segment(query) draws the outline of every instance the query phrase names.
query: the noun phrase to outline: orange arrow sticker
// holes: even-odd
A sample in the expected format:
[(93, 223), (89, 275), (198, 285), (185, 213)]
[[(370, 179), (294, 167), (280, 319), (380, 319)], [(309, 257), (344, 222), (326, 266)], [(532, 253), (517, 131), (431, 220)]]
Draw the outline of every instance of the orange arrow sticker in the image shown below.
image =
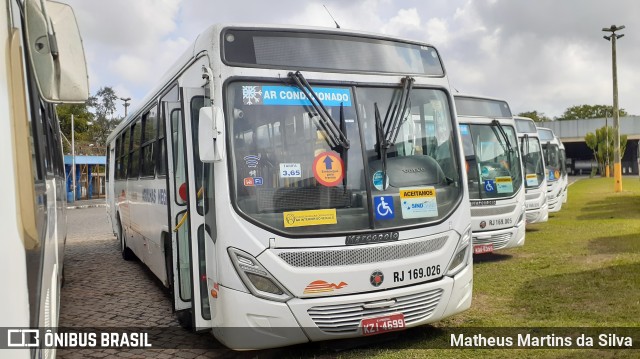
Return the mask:
[(336, 154), (332, 152), (323, 152), (315, 157), (313, 165), (313, 171), (315, 179), (322, 185), (330, 187), (339, 185), (343, 178), (344, 174), (344, 168), (342, 159)]

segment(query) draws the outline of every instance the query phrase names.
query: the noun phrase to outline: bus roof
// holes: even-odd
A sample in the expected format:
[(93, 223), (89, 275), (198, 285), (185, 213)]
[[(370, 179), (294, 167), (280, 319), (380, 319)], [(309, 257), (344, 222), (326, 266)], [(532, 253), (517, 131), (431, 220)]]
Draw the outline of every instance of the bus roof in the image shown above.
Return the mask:
[(504, 118), (512, 118), (512, 114), (509, 105), (505, 100), (483, 96), (459, 94), (454, 94), (455, 105), (458, 116), (473, 117)]
[[(218, 44), (220, 33), (227, 28), (263, 30), (303, 31), (333, 34), (359, 36), (431, 47), (435, 49), (432, 45), (422, 42), (370, 32), (337, 28), (294, 25), (262, 24), (230, 23), (213, 24), (197, 36), (195, 40), (177, 59), (169, 68), (152, 90), (147, 93), (138, 106), (133, 109), (125, 119), (123, 119), (107, 138), (107, 143), (112, 142), (117, 135), (144, 111), (149, 108), (149, 104), (173, 79), (178, 77), (182, 71), (204, 51), (212, 48), (212, 44)], [(446, 76), (446, 71), (442, 63), (443, 76)]]
[(530, 118), (519, 116), (514, 116), (514, 119), (516, 123), (516, 128), (518, 133), (521, 133), (534, 134), (537, 138), (538, 134), (537, 127), (535, 126), (535, 122)]
[(539, 127), (537, 128), (540, 139), (540, 140), (545, 141), (551, 141), (557, 139), (557, 138), (552, 130), (548, 128)]

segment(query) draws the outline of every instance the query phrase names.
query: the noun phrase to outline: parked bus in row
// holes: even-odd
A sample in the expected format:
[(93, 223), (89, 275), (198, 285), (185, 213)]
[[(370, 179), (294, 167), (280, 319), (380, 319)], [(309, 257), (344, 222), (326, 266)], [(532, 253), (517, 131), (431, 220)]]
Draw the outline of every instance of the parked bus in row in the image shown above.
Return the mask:
[(0, 78), (0, 112), (3, 119), (0, 123), (0, 163), (4, 165), (0, 185), (7, 195), (1, 203), (3, 237), (0, 246), (0, 286), (3, 292), (0, 302), (0, 327), (4, 328), (0, 358), (55, 358), (55, 348), (44, 348), (43, 341), (37, 343), (35, 331), (58, 327), (61, 287), (63, 280), (63, 262), (66, 237), (66, 204), (65, 175), (60, 128), (54, 103), (82, 103), (87, 100), (89, 91), (84, 53), (77, 25), (71, 7), (62, 3), (34, 0), (3, 0), (0, 9), (0, 35), (2, 39), (4, 54), (0, 59), (3, 74)]
[(526, 202), (526, 219), (527, 223), (533, 223), (546, 222), (548, 218), (547, 189), (547, 177), (545, 174), (545, 167), (544, 156), (537, 129), (533, 120), (529, 118), (515, 116), (514, 118), (520, 144), (524, 173), (525, 192)]
[(561, 140), (558, 137), (559, 146), (561, 161), (561, 177), (562, 199), (562, 204), (566, 203), (568, 199), (568, 178), (567, 161), (565, 148)]
[(562, 170), (560, 146), (560, 142), (551, 129), (539, 127), (537, 128), (540, 140), (542, 144), (546, 167), (545, 170), (547, 178), (547, 199), (549, 212), (556, 212), (560, 211), (563, 203), (562, 198), (564, 187), (562, 179)]
[(465, 166), (467, 173), (471, 208), (472, 230), (472, 238), (475, 254), (490, 252), (497, 250), (525, 245), (525, 194), (522, 165), (515, 125), (509, 106), (504, 100), (455, 94), (455, 101), (465, 157)]
[(434, 46), (380, 35), (336, 29), (216, 25), (203, 32), (135, 111), (117, 127), (108, 139), (108, 211), (125, 259), (137, 256), (173, 292), (173, 305), (180, 321), (198, 330), (210, 330), (221, 343), (233, 349), (259, 349), (320, 340), (365, 336), (427, 324), (469, 309), (473, 284), (469, 201), (463, 157), (453, 101), (444, 67)]

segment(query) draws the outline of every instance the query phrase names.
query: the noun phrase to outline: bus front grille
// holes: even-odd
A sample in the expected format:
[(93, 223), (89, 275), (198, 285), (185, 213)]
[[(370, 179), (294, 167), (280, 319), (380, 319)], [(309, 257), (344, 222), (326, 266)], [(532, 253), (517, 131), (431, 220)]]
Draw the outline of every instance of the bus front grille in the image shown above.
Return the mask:
[(499, 215), (513, 213), (516, 211), (516, 205), (508, 205), (510, 206), (496, 207), (471, 207), (471, 215), (474, 217), (482, 217), (495, 215)]
[(342, 266), (383, 262), (409, 258), (422, 255), (440, 250), (447, 241), (448, 236), (441, 237), (420, 241), (414, 241), (406, 243), (401, 242), (388, 242), (382, 245), (368, 246), (360, 246), (344, 247), (337, 249), (297, 250), (295, 251), (291, 250), (278, 253), (278, 256), (288, 264), (294, 267), (323, 267)]
[(540, 196), (540, 192), (536, 193), (527, 193), (525, 199), (527, 201), (537, 200)]
[(493, 244), (494, 250), (500, 249), (505, 247), (511, 239), (513, 233), (505, 233), (493, 235), (489, 238), (484, 238), (480, 239), (476, 237), (473, 238), (473, 244), (476, 245)]
[(435, 310), (442, 296), (443, 290), (439, 288), (430, 291), (403, 296), (391, 299), (396, 302), (388, 307), (381, 308), (365, 309), (365, 302), (351, 303), (338, 305), (316, 306), (308, 309), (307, 312), (318, 328), (327, 333), (342, 334), (358, 332), (362, 319), (384, 316), (396, 313), (403, 313), (406, 325), (414, 323), (429, 317)]

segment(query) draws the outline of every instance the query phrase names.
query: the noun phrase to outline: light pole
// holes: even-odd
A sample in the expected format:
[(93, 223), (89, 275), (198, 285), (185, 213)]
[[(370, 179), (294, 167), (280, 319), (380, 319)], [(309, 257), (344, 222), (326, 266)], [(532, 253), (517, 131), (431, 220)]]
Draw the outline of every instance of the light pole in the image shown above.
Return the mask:
[(76, 198), (76, 179), (75, 158), (75, 141), (74, 120), (74, 116), (75, 115), (71, 114), (71, 133), (72, 141), (71, 139), (72, 155), (72, 168), (71, 172), (72, 176), (72, 185), (73, 201), (71, 202), (75, 202)]
[(605, 121), (606, 141), (606, 148), (605, 173), (605, 177), (608, 178), (610, 177), (610, 172), (609, 153), (609, 149), (608, 122), (608, 114), (605, 109)]
[(612, 61), (613, 83), (613, 110), (614, 132), (614, 192), (622, 192), (622, 176), (621, 163), (620, 144), (619, 121), (618, 96), (617, 77), (616, 52), (616, 40), (624, 36), (624, 34), (618, 35), (614, 32), (624, 29), (625, 25), (617, 26), (612, 24), (610, 28), (603, 28), (602, 31), (611, 32), (611, 35), (602, 36), (607, 40), (611, 42), (612, 46)]
[(130, 104), (128, 102), (132, 99), (128, 97), (126, 98), (120, 98), (123, 102), (124, 100), (124, 104), (123, 104), (125, 112), (124, 116), (126, 117), (127, 115), (127, 109)]

